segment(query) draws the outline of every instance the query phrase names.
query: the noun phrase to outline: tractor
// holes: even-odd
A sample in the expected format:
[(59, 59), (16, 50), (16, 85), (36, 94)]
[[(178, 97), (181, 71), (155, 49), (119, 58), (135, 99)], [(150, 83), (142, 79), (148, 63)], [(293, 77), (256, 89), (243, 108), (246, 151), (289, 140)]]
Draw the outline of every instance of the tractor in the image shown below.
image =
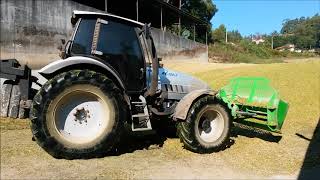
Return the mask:
[[(162, 121), (169, 121), (176, 126), (176, 133), (186, 149), (199, 153), (206, 153), (217, 152), (224, 149), (228, 144), (233, 121), (279, 133), (288, 110), (288, 103), (280, 99), (278, 92), (271, 87), (267, 79), (258, 77), (242, 77), (232, 79), (230, 83), (219, 90), (213, 90), (204, 82), (186, 74), (173, 71), (165, 68), (160, 63), (162, 58), (158, 58), (149, 23), (145, 24), (125, 18), (110, 14), (84, 11), (73, 11), (71, 20), (74, 30), (69, 40), (65, 42), (60, 54), (61, 60), (54, 61), (41, 69), (38, 73), (45, 78), (46, 82), (32, 96), (31, 89), (25, 96), (24, 107), (30, 109), (31, 130), (34, 138), (38, 145), (55, 158), (63, 158), (70, 159), (91, 157), (102, 152), (108, 152), (115, 148), (121, 139), (121, 135), (128, 124), (132, 131), (149, 131), (156, 128), (156, 124)], [(18, 83), (24, 83), (20, 87), (29, 90), (34, 79), (31, 75), (29, 68), (19, 69), (19, 63), (11, 60), (2, 60), (1, 78), (10, 78), (17, 83), (18, 73), (22, 74)]]

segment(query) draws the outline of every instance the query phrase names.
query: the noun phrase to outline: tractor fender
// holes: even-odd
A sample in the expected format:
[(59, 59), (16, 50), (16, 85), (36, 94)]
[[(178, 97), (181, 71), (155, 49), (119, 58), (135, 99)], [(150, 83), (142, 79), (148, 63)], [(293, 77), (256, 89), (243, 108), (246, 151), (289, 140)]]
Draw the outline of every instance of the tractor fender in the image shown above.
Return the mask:
[(195, 90), (189, 93), (180, 100), (175, 109), (175, 111), (173, 117), (174, 120), (185, 120), (189, 111), (190, 108), (195, 101), (201, 97), (207, 95), (215, 96), (217, 92), (210, 89), (198, 89), (200, 90)]
[(81, 65), (82, 67), (80, 68), (84, 68), (88, 67), (85, 65), (92, 65), (101, 68), (112, 75), (117, 82), (115, 82), (121, 86), (121, 88), (125, 89), (124, 83), (123, 82), (117, 72), (111, 67), (99, 61), (92, 58), (79, 56), (74, 56), (68, 58), (55, 61), (47, 65), (46, 66), (39, 70), (39, 74), (40, 74), (46, 78), (50, 77), (55, 74), (59, 71), (66, 68), (74, 66)]

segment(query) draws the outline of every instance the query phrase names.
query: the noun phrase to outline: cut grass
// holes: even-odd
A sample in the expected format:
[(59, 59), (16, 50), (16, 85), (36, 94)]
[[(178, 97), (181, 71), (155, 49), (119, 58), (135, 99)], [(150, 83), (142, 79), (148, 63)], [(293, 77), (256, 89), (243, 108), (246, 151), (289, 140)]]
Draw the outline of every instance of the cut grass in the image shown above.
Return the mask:
[[(310, 142), (297, 136), (296, 132), (311, 140), (320, 115), (320, 61), (307, 61), (307, 62), (244, 66), (210, 70), (205, 72), (200, 68), (197, 73), (196, 64), (192, 71), (194, 75), (209, 83), (214, 89), (218, 89), (227, 84), (231, 78), (239, 76), (263, 76), (269, 78), (274, 88), (278, 90), (282, 99), (286, 100), (290, 105), (288, 114), (282, 129), (282, 139), (278, 142), (271, 141), (273, 137), (241, 128), (234, 129), (237, 138), (232, 137), (234, 144), (229, 148), (218, 153), (206, 154), (198, 154), (185, 150), (177, 138), (167, 139), (161, 147), (147, 150), (141, 148), (116, 156), (109, 156), (100, 159), (80, 160), (56, 160), (43, 151), (35, 142), (31, 141), (32, 134), (27, 120), (19, 120), (1, 119), (1, 178), (5, 179), (30, 178), (39, 178), (52, 179), (62, 175), (65, 178), (71, 179), (88, 178), (113, 178), (118, 179), (127, 178), (131, 179), (156, 178), (170, 179), (175, 178), (221, 179), (226, 178), (246, 178), (250, 177), (258, 179), (272, 178), (277, 175), (284, 175), (284, 178), (295, 178), (301, 169), (309, 143)], [(308, 161), (309, 167), (319, 166), (319, 153)], [(185, 69), (184, 64), (180, 64), (177, 68)], [(131, 142), (136, 145), (142, 142)], [(24, 130), (10, 130), (12, 129), (26, 129)]]
[(27, 119), (18, 119), (6, 118), (0, 117), (0, 129), (1, 131), (12, 130), (17, 130), (26, 129), (30, 128), (30, 121)]

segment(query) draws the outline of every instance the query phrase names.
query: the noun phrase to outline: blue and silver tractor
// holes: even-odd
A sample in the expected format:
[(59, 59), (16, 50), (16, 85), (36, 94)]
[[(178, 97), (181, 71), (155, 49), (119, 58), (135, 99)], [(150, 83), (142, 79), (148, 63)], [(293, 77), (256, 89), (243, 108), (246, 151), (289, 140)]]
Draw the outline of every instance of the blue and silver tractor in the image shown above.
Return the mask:
[[(270, 87), (264, 78), (248, 78), (236, 79), (229, 85), (217, 91), (213, 90), (205, 83), (191, 76), (164, 68), (160, 65), (151, 34), (149, 25), (121, 17), (109, 14), (83, 11), (74, 11), (71, 20), (74, 30), (73, 34), (65, 44), (60, 54), (61, 59), (53, 62), (42, 68), (39, 73), (47, 80), (32, 97), (28, 95), (32, 102), (29, 107), (30, 111), (31, 127), (34, 138), (39, 145), (52, 156), (58, 158), (86, 158), (102, 152), (107, 152), (113, 149), (121, 139), (121, 135), (127, 125), (134, 131), (148, 131), (156, 128), (160, 121), (169, 121), (177, 127), (177, 134), (183, 143), (185, 148), (198, 153), (208, 153), (223, 150), (228, 144), (233, 121), (250, 122), (243, 118), (255, 118), (262, 122), (253, 121), (269, 131), (279, 131), (283, 123), (288, 107), (287, 103), (279, 99), (277, 92)], [(10, 77), (6, 72), (10, 67), (2, 70), (2, 76)], [(31, 84), (28, 80), (26, 87)]]

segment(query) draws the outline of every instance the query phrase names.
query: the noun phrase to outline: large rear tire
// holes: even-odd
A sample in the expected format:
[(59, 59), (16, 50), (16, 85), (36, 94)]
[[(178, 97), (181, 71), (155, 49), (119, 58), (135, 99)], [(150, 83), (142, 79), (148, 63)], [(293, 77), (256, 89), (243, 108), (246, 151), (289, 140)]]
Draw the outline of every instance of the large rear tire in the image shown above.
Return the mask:
[(73, 70), (68, 72), (59, 74), (45, 84), (35, 96), (32, 105), (30, 117), (31, 117), (31, 127), (34, 138), (41, 147), (51, 155), (56, 158), (64, 158), (69, 159), (99, 157), (110, 151), (119, 140), (120, 135), (123, 128), (127, 107), (121, 92), (112, 81), (103, 74), (87, 70)]
[(222, 150), (226, 148), (229, 141), (231, 124), (231, 118), (229, 113), (225, 107), (217, 102), (212, 96), (207, 96), (199, 99), (194, 103), (188, 113), (186, 121), (178, 122), (177, 129), (177, 134), (180, 138), (183, 143), (185, 148), (194, 152), (201, 153), (207, 153), (216, 152)]

